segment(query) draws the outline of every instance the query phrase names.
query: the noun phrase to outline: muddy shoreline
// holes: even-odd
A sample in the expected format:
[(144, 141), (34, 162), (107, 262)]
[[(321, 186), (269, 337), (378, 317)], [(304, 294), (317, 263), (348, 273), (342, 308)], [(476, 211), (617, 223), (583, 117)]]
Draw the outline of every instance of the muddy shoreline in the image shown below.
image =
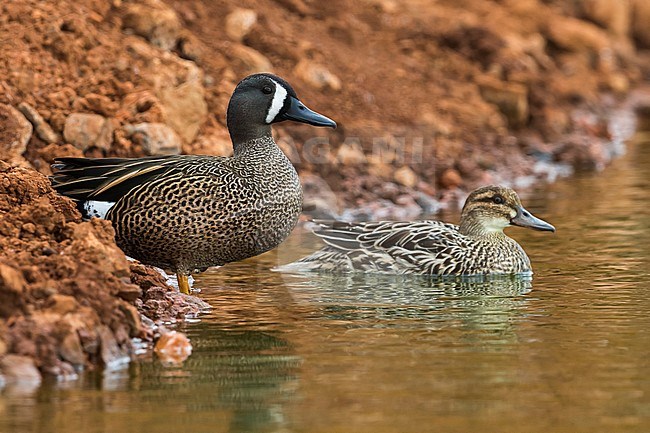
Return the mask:
[[(251, 0), (236, 3), (228, 0), (46, 1), (31, 0), (0, 5), (0, 126), (0, 293), (5, 300), (0, 308), (0, 375), (6, 380), (40, 380), (41, 373), (72, 379), (79, 371), (117, 364), (136, 357), (134, 339), (149, 344), (166, 331), (163, 325), (197, 313), (205, 306), (179, 294), (156, 271), (127, 261), (113, 241), (113, 228), (105, 221), (82, 221), (72, 202), (53, 193), (47, 180), (52, 160), (59, 156), (122, 157), (184, 153), (226, 155), (232, 153), (224, 118), (228, 99), (239, 78), (256, 71), (271, 71), (289, 79), (306, 104), (338, 121), (339, 127), (334, 133), (291, 125), (277, 125), (276, 140), (298, 168), (305, 190), (305, 217), (356, 219), (411, 219), (463, 200), (464, 192), (487, 183), (506, 183), (521, 191), (579, 170), (601, 170), (624, 149), (622, 142), (633, 131), (633, 110), (648, 112), (647, 91), (630, 92), (649, 78), (650, 11), (641, 0), (573, 2), (530, 0), (515, 2), (439, 2), (375, 0), (330, 2)], [(169, 337), (172, 351), (182, 352), (184, 341)]]

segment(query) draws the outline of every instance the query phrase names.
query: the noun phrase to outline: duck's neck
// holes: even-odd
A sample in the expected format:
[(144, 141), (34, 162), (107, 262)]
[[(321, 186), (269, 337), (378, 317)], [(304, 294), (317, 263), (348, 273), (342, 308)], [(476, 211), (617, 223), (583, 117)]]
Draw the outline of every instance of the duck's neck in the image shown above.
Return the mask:
[(233, 146), (235, 156), (251, 144), (249, 143), (257, 142), (261, 140), (273, 142), (271, 129), (270, 125), (244, 126), (240, 124), (231, 125), (228, 121), (228, 127)]
[(504, 233), (502, 228), (491, 228), (486, 226), (471, 218), (461, 218), (459, 229), (460, 233), (470, 237), (480, 238), (492, 240), (496, 242), (499, 241), (509, 239), (507, 235)]
[(257, 107), (241, 95), (233, 95), (229, 103), (227, 111), (227, 126), (233, 145), (235, 154), (237, 154), (239, 148), (243, 146), (247, 143), (261, 138), (272, 137), (271, 125), (264, 122), (264, 119), (259, 118), (257, 111)]
[(271, 136), (258, 137), (245, 142), (233, 143), (234, 151), (234, 159), (244, 161), (254, 160), (266, 164), (274, 164), (281, 163), (290, 165), (286, 156), (275, 142)]

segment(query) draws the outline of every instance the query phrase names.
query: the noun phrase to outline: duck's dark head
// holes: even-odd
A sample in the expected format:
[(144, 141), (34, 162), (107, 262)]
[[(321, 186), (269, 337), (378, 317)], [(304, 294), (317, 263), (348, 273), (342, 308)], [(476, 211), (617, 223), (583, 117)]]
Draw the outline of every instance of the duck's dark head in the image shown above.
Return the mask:
[(542, 231), (556, 231), (552, 225), (536, 217), (524, 208), (516, 192), (509, 187), (491, 185), (477, 189), (470, 194), (466, 201), (461, 214), (460, 229), (462, 233), (470, 235), (501, 233), (507, 227), (513, 225), (530, 228)]
[(252, 74), (245, 78), (237, 85), (229, 103), (227, 114), (227, 124), (233, 143), (239, 143), (271, 135), (270, 125), (281, 121), (290, 120), (317, 126), (336, 128), (336, 123), (330, 119), (307, 108), (298, 98), (294, 90), (284, 79), (269, 73)]

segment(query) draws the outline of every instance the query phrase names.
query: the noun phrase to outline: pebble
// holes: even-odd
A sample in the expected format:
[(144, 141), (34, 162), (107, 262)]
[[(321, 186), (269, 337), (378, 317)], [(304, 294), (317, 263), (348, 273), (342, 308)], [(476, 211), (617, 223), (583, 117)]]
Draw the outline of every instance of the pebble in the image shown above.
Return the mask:
[(61, 141), (61, 137), (57, 134), (38, 112), (37, 110), (30, 105), (24, 102), (22, 102), (18, 107), (21, 113), (31, 122), (38, 137), (46, 143), (58, 143)]
[(241, 44), (235, 43), (228, 47), (227, 52), (228, 56), (235, 64), (239, 63), (243, 68), (245, 74), (250, 74), (262, 72), (272, 72), (273, 68), (272, 64), (268, 58), (256, 50)]
[(27, 145), (32, 136), (33, 126), (22, 113), (10, 105), (0, 104), (0, 131), (2, 138), (0, 141), (0, 158), (8, 160), (10, 162), (18, 162), (23, 160), (22, 155), (26, 150)]
[(443, 188), (448, 189), (459, 187), (463, 182), (462, 176), (460, 174), (457, 170), (450, 168), (445, 170), (442, 174), (440, 178), (440, 184)]
[(175, 365), (179, 364), (186, 360), (192, 353), (192, 346), (187, 336), (183, 333), (172, 331), (164, 334), (159, 338), (155, 345), (154, 351), (163, 363)]
[(508, 119), (508, 125), (512, 127), (520, 127), (525, 125), (528, 121), (529, 114), (528, 95), (528, 90), (526, 86), (518, 83), (505, 83), (498, 80), (485, 80), (479, 84), (481, 95), (486, 102), (496, 105), (503, 114)]
[(33, 359), (29, 357), (12, 354), (8, 354), (0, 360), (0, 372), (7, 382), (12, 383), (35, 384), (40, 384), (42, 379), (41, 375), (36, 366)]
[(629, 34), (630, 26), (631, 11), (630, 2), (627, 0), (582, 0), (579, 4), (585, 17), (594, 22), (599, 24), (608, 30), (613, 34), (619, 37), (624, 37)]
[(342, 83), (339, 77), (337, 76), (324, 66), (306, 59), (302, 59), (296, 66), (294, 70), (295, 75), (302, 79), (306, 83), (315, 88), (320, 90), (328, 88), (335, 91), (340, 91), (342, 87)]
[(143, 2), (128, 4), (123, 20), (123, 27), (133, 30), (136, 34), (145, 38), (154, 45), (165, 50), (171, 50), (176, 46), (182, 27), (181, 22), (175, 11), (160, 0), (146, 0)]
[(257, 21), (257, 13), (251, 9), (237, 8), (227, 15), (225, 25), (225, 31), (229, 38), (235, 41), (239, 42), (246, 36)]
[(101, 149), (108, 150), (112, 144), (113, 136), (113, 126), (109, 119), (97, 114), (85, 113), (72, 113), (66, 119), (63, 134), (66, 141), (72, 144), (80, 150), (84, 151), (93, 146)]
[(340, 210), (340, 205), (338, 196), (332, 190), (324, 179), (317, 175), (310, 173), (302, 173), (300, 177), (304, 195), (303, 204), (303, 208), (304, 212), (317, 219), (335, 219), (339, 216)]
[(344, 142), (339, 148), (336, 155), (339, 162), (346, 166), (364, 164), (366, 161), (366, 157), (359, 143), (348, 143)]
[(394, 179), (397, 183), (409, 188), (413, 188), (418, 184), (419, 180), (418, 175), (411, 169), (407, 166), (403, 166), (395, 171), (394, 175)]
[(166, 124), (173, 128), (181, 139), (186, 143), (190, 143), (194, 141), (198, 134), (201, 127), (207, 119), (208, 112), (208, 108), (205, 96), (205, 89), (201, 82), (201, 77), (197, 75), (177, 87), (168, 87), (162, 88), (157, 92), (162, 105)]
[(569, 51), (599, 53), (604, 49), (610, 46), (609, 38), (606, 32), (594, 24), (585, 21), (570, 17), (557, 17), (554, 23), (547, 28), (547, 37), (558, 46)]
[(632, 0), (633, 9), (632, 20), (632, 32), (639, 46), (643, 48), (650, 48), (650, 26), (647, 24), (650, 23), (650, 2), (647, 0)]
[(124, 129), (133, 141), (141, 145), (146, 155), (177, 155), (181, 153), (182, 149), (182, 143), (181, 139), (171, 127), (161, 123), (140, 123), (133, 125), (125, 125)]

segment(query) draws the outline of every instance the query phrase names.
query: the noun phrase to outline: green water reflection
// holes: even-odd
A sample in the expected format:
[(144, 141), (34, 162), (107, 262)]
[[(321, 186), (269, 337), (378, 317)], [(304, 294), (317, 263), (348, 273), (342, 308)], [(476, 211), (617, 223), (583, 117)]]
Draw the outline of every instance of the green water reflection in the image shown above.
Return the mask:
[(482, 282), (432, 282), (422, 278), (364, 276), (292, 275), (269, 272), (269, 267), (298, 258), (319, 246), (310, 233), (298, 231), (278, 250), (255, 260), (229, 266), (198, 279), (202, 297), (215, 308), (198, 322), (181, 325), (194, 344), (194, 353), (182, 367), (165, 367), (155, 360), (142, 360), (121, 371), (90, 374), (73, 383), (49, 383), (37, 389), (5, 388), (0, 397), (0, 431), (84, 432), (427, 432), (650, 432), (650, 140), (640, 139), (605, 172), (585, 174), (550, 186), (523, 198), (528, 208), (559, 228), (555, 236), (511, 228), (510, 232), (529, 252), (536, 272), (533, 282), (511, 278)]

